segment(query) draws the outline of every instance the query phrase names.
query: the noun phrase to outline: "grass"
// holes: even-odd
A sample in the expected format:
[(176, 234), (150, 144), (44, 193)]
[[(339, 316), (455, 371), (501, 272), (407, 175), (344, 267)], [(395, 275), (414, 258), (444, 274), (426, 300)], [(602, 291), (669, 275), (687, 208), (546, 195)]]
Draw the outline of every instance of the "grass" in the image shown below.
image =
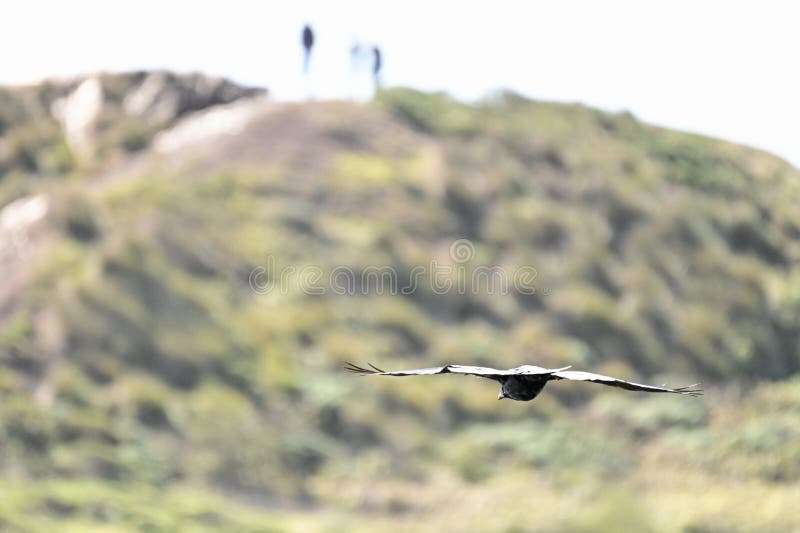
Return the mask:
[[(368, 106), (324, 102), (284, 107), (263, 118), (230, 158), (216, 152), (190, 156), (177, 167), (151, 163), (142, 173), (98, 184), (79, 168), (66, 184), (52, 177), (29, 187), (57, 200), (42, 253), (30, 261), (31, 280), (0, 320), (0, 527), (20, 530), (369, 531), (378, 529), (488, 531), (784, 531), (800, 528), (794, 502), (798, 497), (797, 400), (800, 221), (796, 170), (766, 154), (715, 140), (653, 128), (628, 115), (609, 115), (577, 105), (547, 104), (504, 93), (474, 105), (407, 90), (390, 90)], [(436, 294), (426, 273), (417, 289), (403, 295), (382, 294), (367, 284), (358, 295), (308, 294), (297, 275), (280, 290), (258, 295), (249, 284), (250, 273), (270, 257), (277, 268), (313, 266), (328, 274), (340, 265), (362, 274), (371, 266), (390, 267), (406, 278), (418, 265), (464, 266), (454, 282), (483, 265), (535, 268), (535, 293), (471, 291)], [(679, 385), (703, 380), (706, 398), (650, 397), (579, 383), (552, 383), (533, 403), (496, 402), (496, 384), (451, 376), (402, 380), (360, 379), (342, 374), (342, 359), (392, 368), (425, 366), (447, 362), (511, 367), (524, 363), (579, 367), (641, 381)], [(121, 122), (108, 150), (140, 145), (142, 130)], [(454, 239), (469, 238), (476, 255), (462, 265), (448, 256)], [(281, 139), (286, 151), (264, 150), (268, 139)]]

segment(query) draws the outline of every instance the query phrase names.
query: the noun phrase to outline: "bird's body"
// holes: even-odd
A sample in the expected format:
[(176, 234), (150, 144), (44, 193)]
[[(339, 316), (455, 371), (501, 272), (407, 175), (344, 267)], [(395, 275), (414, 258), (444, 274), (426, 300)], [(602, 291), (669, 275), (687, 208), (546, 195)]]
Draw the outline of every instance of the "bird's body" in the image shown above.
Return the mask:
[(507, 398), (519, 401), (529, 401), (535, 398), (542, 390), (547, 382), (547, 378), (543, 376), (512, 376), (504, 379), (501, 383), (501, 391), (497, 399)]
[(603, 375), (579, 371), (570, 371), (568, 367), (549, 369), (532, 365), (526, 365), (506, 370), (502, 370), (485, 367), (455, 365), (389, 372), (384, 371), (370, 364), (371, 369), (358, 366), (347, 362), (345, 368), (349, 371), (362, 375), (404, 376), (445, 374), (449, 373), (471, 375), (494, 380), (502, 384), (498, 399), (508, 398), (519, 401), (529, 401), (535, 398), (549, 381), (565, 380), (587, 381), (634, 391), (680, 394), (694, 396), (702, 395), (702, 389), (695, 389), (696, 385), (672, 389), (635, 383)]

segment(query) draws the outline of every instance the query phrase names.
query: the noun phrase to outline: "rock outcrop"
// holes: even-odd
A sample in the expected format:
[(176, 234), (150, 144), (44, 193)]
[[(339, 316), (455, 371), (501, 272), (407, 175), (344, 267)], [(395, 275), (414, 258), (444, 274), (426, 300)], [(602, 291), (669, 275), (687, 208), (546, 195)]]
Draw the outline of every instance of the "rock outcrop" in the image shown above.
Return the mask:
[(262, 89), (242, 87), (222, 78), (204, 76), (199, 74), (180, 75), (164, 72), (154, 72), (146, 75), (140, 83), (131, 89), (122, 102), (123, 109), (128, 115), (138, 117), (150, 125), (162, 125), (173, 121), (189, 112), (205, 109), (215, 105), (229, 103), (242, 98), (266, 94)]
[(135, 152), (148, 146), (157, 133), (171, 127), (187, 114), (243, 99), (266, 95), (266, 89), (241, 86), (227, 79), (195, 73), (179, 74), (163, 71), (148, 72), (142, 71), (129, 73), (103, 73), (67, 79), (49, 80), (38, 85), (0, 89), (0, 175), (15, 170), (38, 174), (56, 174), (69, 172), (75, 165), (97, 160), (119, 151)]
[(93, 156), (95, 147), (94, 138), (98, 121), (104, 106), (104, 92), (102, 84), (98, 77), (90, 77), (81, 82), (77, 87), (66, 95), (55, 100), (51, 106), (51, 113), (60, 123), (65, 137), (68, 144), (79, 157), (86, 158)]

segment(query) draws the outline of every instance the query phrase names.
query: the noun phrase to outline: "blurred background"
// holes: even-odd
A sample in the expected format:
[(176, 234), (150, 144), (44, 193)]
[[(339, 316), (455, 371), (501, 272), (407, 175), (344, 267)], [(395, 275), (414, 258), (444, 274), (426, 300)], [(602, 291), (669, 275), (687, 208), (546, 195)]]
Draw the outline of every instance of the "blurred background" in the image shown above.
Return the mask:
[[(800, 530), (800, 217), (799, 75), (793, 63), (800, 43), (793, 6), (779, 2), (561, 3), (405, 3), (327, 2), (130, 3), (33, 1), (5, 5), (0, 101), (0, 529), (12, 531), (537, 531), (776, 532)], [(496, 401), (497, 384), (467, 377), (357, 378), (341, 370), (345, 359), (393, 370), (459, 362), (504, 368), (527, 364), (590, 370), (640, 382), (678, 386), (703, 381), (705, 398), (647, 395), (580, 383), (552, 383), (532, 402)]]

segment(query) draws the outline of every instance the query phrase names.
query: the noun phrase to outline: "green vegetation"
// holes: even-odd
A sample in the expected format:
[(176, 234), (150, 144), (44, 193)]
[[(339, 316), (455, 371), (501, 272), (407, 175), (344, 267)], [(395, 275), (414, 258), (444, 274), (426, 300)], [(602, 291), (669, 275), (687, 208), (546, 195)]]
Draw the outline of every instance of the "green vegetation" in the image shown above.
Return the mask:
[[(71, 180), (43, 180), (29, 187), (52, 199), (48, 225), (27, 265), (31, 277), (0, 305), (0, 527), (18, 530), (433, 531), (785, 531), (800, 529), (800, 326), (800, 172), (768, 154), (727, 143), (646, 126), (627, 114), (611, 115), (580, 106), (542, 103), (503, 93), (473, 105), (408, 90), (389, 90), (367, 106), (328, 102), (276, 106), (237, 137), (176, 156), (177, 163), (150, 158), (137, 174), (94, 180), (77, 168)], [(703, 380), (706, 398), (648, 396), (576, 383), (552, 384), (532, 403), (497, 402), (495, 384), (451, 376), (402, 380), (356, 379), (340, 370), (344, 359), (394, 368), (456, 362), (508, 367), (524, 363), (580, 367), (636, 380), (681, 385)], [(432, 261), (464, 267), (465, 276), (483, 265), (536, 268), (535, 291), (434, 293), (427, 272), (409, 295), (306, 293), (298, 276), (262, 295), (249, 284), (253, 269), (316, 266), (326, 273), (341, 265), (363, 274), (371, 267), (393, 267), (402, 281)], [(107, 151), (143, 149), (153, 131), (110, 118)], [(29, 117), (0, 98), (0, 127), (12, 132)], [(15, 155), (10, 179), (34, 180), (52, 166), (24, 166)], [(475, 255), (456, 265), (447, 252), (455, 239), (471, 239)], [(31, 147), (31, 161), (38, 161), (61, 140)]]

